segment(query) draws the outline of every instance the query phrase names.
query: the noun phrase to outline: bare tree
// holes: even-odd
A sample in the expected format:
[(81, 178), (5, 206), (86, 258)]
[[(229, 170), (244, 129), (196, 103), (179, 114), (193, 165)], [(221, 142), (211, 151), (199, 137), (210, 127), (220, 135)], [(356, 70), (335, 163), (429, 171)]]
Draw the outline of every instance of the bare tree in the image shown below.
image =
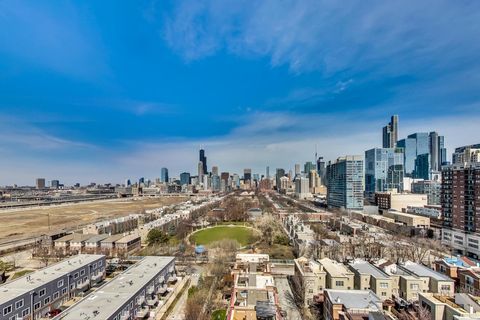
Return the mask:
[(286, 299), (289, 306), (299, 311), (302, 316), (302, 319), (311, 320), (313, 318), (308, 308), (308, 304), (306, 302), (306, 292), (305, 281), (298, 275), (288, 276), (288, 279), (291, 290), (285, 292)]
[(207, 294), (203, 291), (200, 291), (193, 293), (193, 295), (188, 298), (185, 307), (185, 320), (206, 320), (207, 318), (203, 313), (203, 307), (205, 303), (206, 295)]

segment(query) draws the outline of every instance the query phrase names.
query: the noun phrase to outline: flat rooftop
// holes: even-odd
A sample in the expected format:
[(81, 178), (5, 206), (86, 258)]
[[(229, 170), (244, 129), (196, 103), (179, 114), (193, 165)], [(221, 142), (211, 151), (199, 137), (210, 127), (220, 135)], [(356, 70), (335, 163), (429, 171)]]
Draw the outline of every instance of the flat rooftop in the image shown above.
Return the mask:
[(345, 265), (333, 260), (326, 258), (325, 258), (318, 261), (329, 274), (333, 277), (347, 277), (353, 274)]
[(359, 261), (358, 260), (349, 264), (352, 268), (358, 271), (359, 273), (364, 274), (368, 274), (378, 279), (388, 279), (391, 277), (390, 276), (378, 268), (368, 262), (363, 260)]
[(107, 320), (121, 308), (129, 300), (133, 297), (162, 270), (169, 264), (174, 261), (174, 257), (152, 256), (144, 258), (140, 261), (115, 278), (87, 296), (82, 300), (65, 311), (55, 319), (74, 320), (85, 320), (95, 318), (95, 320)]
[(0, 286), (0, 304), (5, 303), (19, 296), (46, 285), (46, 284), (74, 271), (85, 265), (92, 263), (105, 256), (102, 255), (92, 255), (82, 254), (70, 258), (19, 278), (8, 282)]
[(336, 290), (327, 289), (325, 292), (333, 303), (343, 304), (347, 309), (357, 309), (373, 311), (380, 311), (381, 309), (382, 302), (380, 298), (370, 290)]
[(101, 234), (99, 235), (92, 235), (89, 239), (84, 242), (88, 243), (97, 243), (109, 237), (109, 235)]
[(435, 271), (434, 270), (420, 264), (414, 262), (408, 261), (401, 265), (404, 269), (405, 269), (411, 272), (420, 277), (428, 277), (433, 278), (440, 281), (455, 281), (445, 275)]
[(137, 238), (140, 239), (140, 236), (135, 234), (131, 234), (129, 235), (128, 235), (124, 237), (123, 237), (116, 241), (116, 243), (128, 243), (130, 241), (137, 239)]

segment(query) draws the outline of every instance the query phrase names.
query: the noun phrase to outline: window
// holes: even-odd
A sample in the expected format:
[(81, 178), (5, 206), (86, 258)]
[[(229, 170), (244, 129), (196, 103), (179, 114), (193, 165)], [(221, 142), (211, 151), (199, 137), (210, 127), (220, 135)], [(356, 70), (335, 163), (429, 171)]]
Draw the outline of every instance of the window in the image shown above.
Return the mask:
[(344, 281), (337, 281), (335, 282), (336, 286), (344, 286)]
[(24, 306), (24, 300), (22, 300), (24, 299), (20, 300), (15, 303), (15, 309), (18, 309)]
[(410, 289), (413, 290), (419, 290), (419, 285), (417, 284), (410, 284)]
[(385, 296), (384, 297), (388, 294), (385, 292), (381, 292), (381, 296)]
[(58, 299), (59, 295), (59, 292), (58, 291), (53, 294), (53, 299), (55, 299), (53, 300)]
[(74, 274), (74, 279), (77, 279), (79, 277), (79, 273), (78, 272)]
[(65, 295), (67, 291), (67, 288), (63, 288), (62, 291), (62, 295)]
[(4, 316), (10, 313), (11, 311), (12, 313), (12, 305), (10, 305), (6, 307), (3, 309), (3, 314)]
[(93, 265), (93, 269), (94, 269), (98, 266), (97, 265), (95, 262)]
[(441, 285), (441, 291), (450, 291), (450, 285)]
[(45, 295), (46, 293), (46, 289), (41, 289), (39, 292), (39, 297), (41, 297)]
[(388, 283), (382, 282), (380, 284), (380, 288), (385, 288), (383, 289), (388, 288)]
[(48, 305), (50, 302), (51, 298), (49, 297), (48, 297), (44, 299), (44, 305)]
[(64, 284), (64, 280), (59, 280), (57, 283), (57, 288), (59, 288), (63, 286)]
[(38, 303), (36, 303), (34, 304), (34, 308), (32, 309), (37, 310), (40, 308), (41, 304), (39, 301)]
[(80, 276), (86, 275), (85, 274), (85, 270), (81, 270), (80, 272)]
[(78, 280), (77, 282), (77, 286), (80, 286), (81, 284), (81, 280)]
[(70, 290), (73, 290), (75, 288), (75, 284), (74, 283), (70, 285)]
[(26, 309), (22, 311), (22, 317), (23, 317), (27, 316), (30, 312), (30, 308), (26, 308)]
[(99, 261), (98, 263), (98, 267), (101, 267), (102, 265), (102, 261)]

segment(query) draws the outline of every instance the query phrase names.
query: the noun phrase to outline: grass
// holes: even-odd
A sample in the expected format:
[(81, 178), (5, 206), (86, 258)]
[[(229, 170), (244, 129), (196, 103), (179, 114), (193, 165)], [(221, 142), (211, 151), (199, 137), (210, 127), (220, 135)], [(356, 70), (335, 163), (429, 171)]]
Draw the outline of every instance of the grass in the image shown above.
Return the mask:
[(226, 317), (226, 310), (220, 309), (222, 310), (217, 310), (212, 313), (211, 320), (224, 320)]
[(21, 270), (23, 271), (16, 272), (12, 277), (12, 279), (15, 279), (21, 277), (25, 275), (33, 272), (33, 270)]
[(218, 241), (226, 239), (235, 240), (240, 243), (241, 246), (245, 246), (254, 242), (256, 233), (254, 230), (241, 226), (218, 226), (210, 228), (204, 229), (197, 232), (192, 235), (190, 241), (199, 245), (207, 245), (212, 243)]

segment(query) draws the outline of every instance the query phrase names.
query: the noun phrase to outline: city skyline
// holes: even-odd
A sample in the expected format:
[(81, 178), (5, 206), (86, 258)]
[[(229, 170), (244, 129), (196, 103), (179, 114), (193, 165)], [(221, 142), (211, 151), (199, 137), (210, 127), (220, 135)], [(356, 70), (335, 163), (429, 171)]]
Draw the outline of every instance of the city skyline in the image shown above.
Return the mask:
[(260, 173), (267, 164), (272, 168), (286, 166), (280, 162), (284, 154), (292, 155), (291, 163), (313, 161), (314, 148), (327, 159), (332, 160), (343, 154), (361, 154), (370, 147), (382, 147), (382, 137), (378, 133), (392, 113), (400, 116), (399, 139), (413, 132), (437, 131), (445, 136), (447, 149), (474, 143), (480, 118), (477, 74), (480, 67), (476, 54), (480, 45), (470, 40), (478, 38), (479, 4), (414, 2), (399, 4), (371, 2), (371, 6), (360, 3), (348, 8), (336, 3), (297, 2), (281, 5), (268, 1), (258, 4), (235, 4), (228, 2), (210, 2), (199, 4), (189, 1), (121, 4), (112, 12), (109, 2), (59, 4), (7, 1), (0, 4), (0, 66), (2, 70), (0, 100), (1, 166), (17, 170), (5, 170), (0, 177), (0, 185), (30, 183), (35, 176), (58, 177), (67, 182), (121, 182), (127, 177), (158, 176), (161, 167), (168, 167), (172, 173), (196, 172), (197, 163), (190, 161), (196, 156), (198, 145), (204, 146), (215, 165), (232, 172), (240, 172), (246, 167)]

